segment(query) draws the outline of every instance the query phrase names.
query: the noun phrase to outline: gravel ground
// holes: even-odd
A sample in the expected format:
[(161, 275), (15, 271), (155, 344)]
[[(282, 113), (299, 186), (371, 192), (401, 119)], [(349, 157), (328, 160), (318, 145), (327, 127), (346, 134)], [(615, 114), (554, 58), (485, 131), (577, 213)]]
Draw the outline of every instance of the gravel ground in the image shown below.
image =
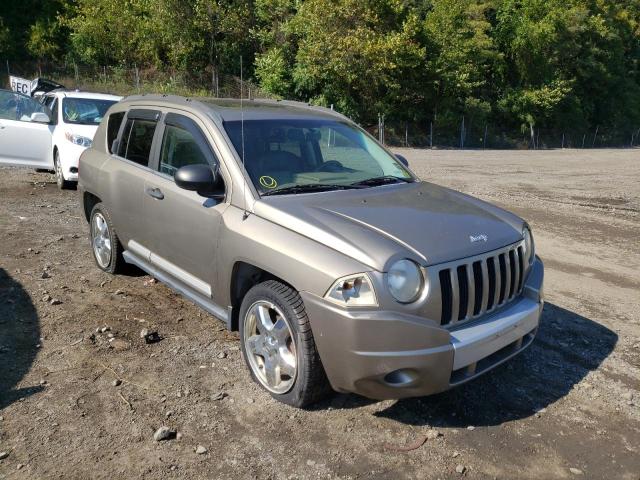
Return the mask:
[[(58, 192), (51, 174), (0, 168), (0, 478), (149, 478), (287, 479), (292, 478), (617, 478), (639, 480), (640, 472), (640, 151), (473, 152), (401, 150), (421, 178), (458, 189), (513, 210), (531, 222), (539, 254), (546, 263), (546, 303), (538, 338), (525, 353), (474, 382), (437, 396), (399, 401), (373, 401), (353, 395), (337, 394), (307, 411), (281, 406), (251, 382), (240, 355), (237, 334), (224, 331), (223, 324), (140, 272), (112, 278), (95, 267), (89, 251), (86, 224), (79, 211), (76, 191)], [(146, 345), (139, 333), (144, 329), (159, 331), (162, 341)], [(155, 441), (153, 436), (168, 433), (168, 440)]]

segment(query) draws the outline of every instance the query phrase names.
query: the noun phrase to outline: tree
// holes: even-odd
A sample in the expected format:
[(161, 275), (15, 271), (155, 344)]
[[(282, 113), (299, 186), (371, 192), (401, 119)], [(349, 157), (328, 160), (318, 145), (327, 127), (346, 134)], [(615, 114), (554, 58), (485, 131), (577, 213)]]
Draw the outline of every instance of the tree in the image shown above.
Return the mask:
[[(372, 122), (379, 111), (404, 113), (414, 108), (414, 99), (420, 95), (419, 83), (425, 52), (418, 39), (419, 25), (417, 17), (401, 2), (389, 0), (342, 0), (338, 1), (320, 0), (309, 0), (299, 4), (297, 11), (274, 38), (267, 37), (268, 50), (258, 57), (256, 71), (265, 89), (276, 94), (291, 92), (297, 97), (327, 106), (333, 103), (338, 110), (364, 122)], [(412, 83), (414, 88), (406, 88)], [(279, 5), (286, 7), (286, 2)]]
[(434, 3), (432, 9), (427, 13), (424, 25), (426, 42), (431, 53), (427, 65), (433, 91), (433, 117), (439, 117), (439, 125), (454, 129), (459, 125), (461, 117), (465, 117), (468, 123), (474, 120), (485, 120), (490, 115), (495, 93), (495, 87), (501, 83), (503, 56), (498, 50), (491, 35), (492, 26), (488, 18), (492, 3), (481, 0), (441, 0)]

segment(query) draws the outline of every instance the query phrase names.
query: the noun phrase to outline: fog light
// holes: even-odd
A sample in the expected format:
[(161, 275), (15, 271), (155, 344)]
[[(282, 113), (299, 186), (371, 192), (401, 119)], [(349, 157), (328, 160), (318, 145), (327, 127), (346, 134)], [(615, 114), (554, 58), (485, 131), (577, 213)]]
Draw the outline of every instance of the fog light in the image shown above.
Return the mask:
[(416, 372), (410, 369), (400, 369), (389, 373), (384, 377), (384, 381), (391, 386), (398, 387), (406, 387), (410, 386), (417, 380), (418, 376)]

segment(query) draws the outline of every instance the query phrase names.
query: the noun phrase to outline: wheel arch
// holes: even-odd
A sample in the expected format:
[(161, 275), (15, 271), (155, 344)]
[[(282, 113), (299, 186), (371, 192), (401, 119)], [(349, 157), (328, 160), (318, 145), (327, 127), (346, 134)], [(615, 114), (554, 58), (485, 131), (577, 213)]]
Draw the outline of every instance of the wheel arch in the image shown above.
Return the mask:
[(245, 261), (236, 261), (232, 269), (230, 284), (231, 315), (229, 323), (230, 330), (237, 331), (239, 327), (239, 316), (240, 306), (245, 295), (254, 286), (268, 280), (276, 280), (284, 284), (297, 291), (295, 287), (285, 280), (269, 271)]
[(86, 221), (89, 222), (92, 209), (97, 204), (101, 202), (101, 199), (95, 195), (89, 192), (85, 191), (83, 194), (82, 203)]

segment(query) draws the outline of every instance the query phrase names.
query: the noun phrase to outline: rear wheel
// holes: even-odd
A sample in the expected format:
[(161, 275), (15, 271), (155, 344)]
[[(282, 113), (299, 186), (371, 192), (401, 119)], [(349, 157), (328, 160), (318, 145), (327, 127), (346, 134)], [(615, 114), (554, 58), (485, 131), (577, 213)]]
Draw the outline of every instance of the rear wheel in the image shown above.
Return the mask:
[(56, 183), (61, 190), (68, 189), (72, 188), (73, 182), (65, 180), (64, 175), (61, 164), (58, 150), (56, 150), (54, 156), (54, 167), (56, 179)]
[(98, 203), (93, 207), (90, 217), (90, 238), (93, 255), (96, 263), (103, 271), (114, 274), (122, 271), (125, 264), (122, 254), (123, 249), (116, 235), (110, 215), (107, 209), (102, 203)]
[(315, 402), (331, 391), (316, 348), (309, 322), (302, 300), (297, 292), (289, 286), (274, 280), (269, 280), (253, 287), (244, 297), (240, 312), (240, 331), (242, 352), (253, 379), (276, 399), (284, 403), (297, 407), (303, 407)]

